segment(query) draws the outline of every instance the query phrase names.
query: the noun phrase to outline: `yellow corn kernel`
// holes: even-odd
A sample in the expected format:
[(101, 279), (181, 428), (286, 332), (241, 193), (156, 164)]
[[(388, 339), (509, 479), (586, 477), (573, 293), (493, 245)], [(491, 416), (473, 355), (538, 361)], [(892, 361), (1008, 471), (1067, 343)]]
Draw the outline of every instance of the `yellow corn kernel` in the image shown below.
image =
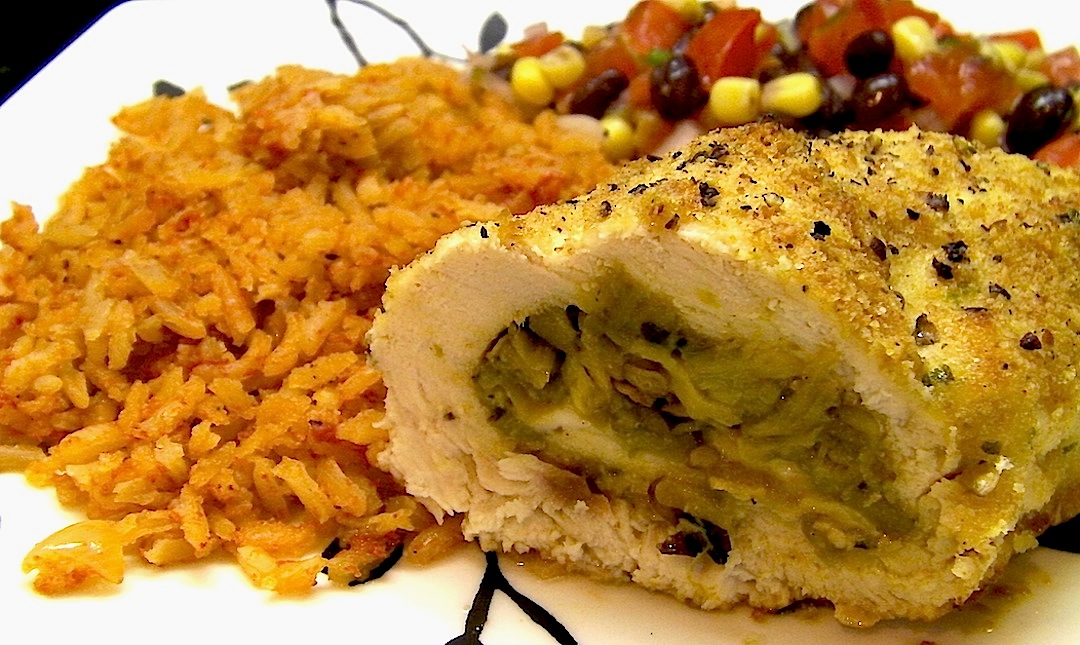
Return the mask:
[(691, 24), (696, 24), (702, 21), (704, 17), (704, 4), (699, 0), (661, 0), (662, 2), (678, 12), (683, 19)]
[(742, 77), (725, 77), (716, 81), (711, 88), (708, 103), (710, 113), (715, 120), (717, 125), (724, 126), (738, 125), (749, 122), (757, 118), (760, 113), (762, 89), (761, 83), (757, 79)]
[(796, 72), (773, 79), (762, 86), (760, 102), (762, 111), (768, 113), (777, 113), (800, 118), (810, 115), (820, 108), (824, 98), (822, 85), (818, 77), (808, 72)]
[(993, 60), (1000, 63), (1003, 68), (1011, 72), (1024, 67), (1026, 62), (1027, 52), (1019, 43), (1009, 40), (1000, 40), (996, 41), (990, 41), (984, 53)]
[(971, 139), (990, 147), (999, 146), (1006, 129), (1006, 123), (1002, 116), (993, 110), (985, 109), (976, 113), (972, 118), (969, 134)]
[(496, 59), (505, 60), (512, 59), (515, 54), (513, 47), (510, 43), (502, 42), (495, 46), (495, 47), (491, 52)]
[(585, 59), (581, 51), (573, 45), (564, 44), (548, 52), (539, 58), (540, 66), (544, 76), (554, 88), (559, 89), (570, 86), (580, 78), (586, 69)]
[(516, 60), (511, 68), (510, 81), (511, 88), (516, 97), (529, 104), (539, 106), (547, 105), (554, 97), (554, 87), (544, 74), (541, 63), (537, 57), (528, 56)]
[(602, 148), (606, 156), (612, 160), (626, 159), (632, 156), (634, 152), (634, 133), (633, 128), (627, 120), (617, 115), (604, 116), (600, 121), (604, 134)]
[(893, 38), (896, 55), (905, 62), (915, 61), (933, 52), (937, 46), (936, 38), (931, 27), (924, 18), (917, 16), (907, 16), (896, 21), (890, 29), (890, 34)]
[(608, 29), (597, 25), (589, 25), (584, 28), (580, 42), (585, 49), (590, 49), (599, 44), (608, 36)]
[(1049, 78), (1043, 73), (1036, 70), (1026, 68), (1017, 70), (1013, 76), (1019, 88), (1025, 92), (1041, 86), (1050, 84)]
[(1025, 51), (1025, 59), (1022, 66), (1031, 69), (1041, 68), (1046, 61), (1047, 55), (1043, 49), (1038, 48)]
[(773, 30), (772, 26), (764, 21), (757, 23), (754, 32), (754, 43), (761, 44), (768, 38), (772, 36), (774, 30)]

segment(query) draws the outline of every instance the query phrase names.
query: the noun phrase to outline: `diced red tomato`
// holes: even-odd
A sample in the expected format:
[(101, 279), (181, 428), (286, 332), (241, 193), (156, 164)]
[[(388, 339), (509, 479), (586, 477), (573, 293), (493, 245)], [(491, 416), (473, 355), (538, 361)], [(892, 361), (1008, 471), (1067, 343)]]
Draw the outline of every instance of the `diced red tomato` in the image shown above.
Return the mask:
[(1080, 133), (1067, 133), (1049, 143), (1032, 155), (1034, 159), (1062, 167), (1080, 167)]
[(511, 46), (516, 57), (541, 56), (561, 45), (565, 40), (564, 35), (560, 32), (543, 32), (514, 44)]
[(808, 5), (796, 16), (795, 29), (800, 42), (805, 44), (809, 39), (812, 33), (820, 27), (833, 15), (839, 11), (845, 3), (841, 0), (818, 0)]
[(714, 80), (727, 76), (751, 76), (772, 43), (755, 43), (755, 30), (761, 22), (761, 13), (755, 9), (731, 9), (718, 12), (699, 28), (688, 44), (686, 55), (694, 64), (705, 86), (710, 86)]
[(627, 101), (632, 106), (642, 108), (647, 108), (652, 104), (650, 73), (647, 71), (642, 71), (630, 79), (626, 92)]
[(964, 119), (984, 108), (991, 108), (1006, 113), (1021, 92), (1008, 72), (995, 66), (978, 53), (978, 45), (972, 40), (959, 40), (911, 64), (905, 72), (907, 83), (912, 93), (928, 101), (946, 128), (950, 130)]
[(826, 75), (834, 75), (845, 70), (844, 54), (852, 39), (865, 32), (876, 29), (888, 31), (895, 22), (907, 16), (918, 16), (924, 18), (939, 36), (951, 33), (951, 27), (941, 21), (937, 14), (918, 7), (909, 0), (817, 0), (797, 24), (797, 31), (811, 58)]
[(655, 51), (670, 51), (689, 26), (678, 11), (660, 0), (643, 0), (632, 7), (629, 13), (619, 29), (620, 34), (628, 50), (636, 56), (645, 57)]
[(1021, 30), (1021, 31), (993, 34), (988, 38), (992, 41), (1009, 41), (1017, 43), (1026, 50), (1030, 51), (1042, 49), (1041, 38), (1037, 32), (1033, 30)]
[(592, 78), (607, 70), (617, 70), (623, 73), (628, 79), (633, 77), (644, 67), (628, 50), (622, 39), (615, 37), (609, 37), (586, 52), (586, 71), (582, 79)]
[(846, 4), (830, 15), (807, 35), (805, 43), (807, 52), (822, 72), (828, 75), (837, 74), (845, 70), (844, 54), (850, 42), (859, 35), (876, 27), (870, 16), (857, 10), (854, 4)]
[(1073, 83), (1080, 83), (1080, 54), (1074, 45), (1048, 54), (1044, 63), (1045, 72), (1053, 84), (1060, 87), (1065, 87)]
[[(914, 4), (924, 0), (814, 0), (796, 15), (795, 29), (803, 51), (826, 80), (837, 88), (852, 87), (858, 82), (846, 67), (845, 54), (852, 40), (869, 30), (889, 31), (897, 21), (910, 16), (924, 18), (940, 41), (932, 53), (914, 62), (894, 57), (888, 71), (903, 75), (913, 102), (871, 123), (842, 121), (834, 126), (903, 129), (913, 125), (930, 130), (968, 133), (971, 116), (985, 107), (1007, 115), (1023, 92), (1015, 76), (980, 53), (981, 38), (957, 32), (937, 14)], [(605, 30), (597, 43), (592, 31), (584, 52), (587, 70), (571, 87), (561, 87), (555, 104), (566, 106), (577, 89), (608, 70), (619, 70), (629, 82), (625, 89), (620, 88), (616, 105), (633, 120), (638, 149), (647, 149), (675, 125), (666, 121), (654, 101), (652, 72), (672, 50), (685, 46), (685, 55), (694, 65), (706, 89), (719, 78), (731, 76), (760, 77), (765, 65), (785, 66), (788, 60), (777, 61), (773, 54), (778, 39), (777, 25), (764, 21), (758, 9), (744, 8), (733, 2), (715, 2), (703, 24), (688, 19), (664, 0), (636, 0), (622, 22)], [(1046, 54), (1037, 68), (1058, 88), (1080, 84), (1080, 48), (1070, 47)], [(1080, 134), (1061, 136), (1035, 155), (1059, 165), (1080, 166)], [(514, 46), (516, 56), (539, 56), (565, 42), (561, 34), (540, 31)], [(1043, 51), (1041, 37), (1031, 28), (989, 35), (990, 40), (1014, 42), (1029, 51)], [(668, 113), (669, 119), (683, 116)]]
[(873, 0), (880, 3), (882, 20), (876, 27), (886, 30), (903, 17), (916, 16), (923, 18), (932, 28), (936, 36), (940, 37), (953, 34), (952, 28), (948, 23), (944, 22), (938, 14), (915, 5), (911, 0)]

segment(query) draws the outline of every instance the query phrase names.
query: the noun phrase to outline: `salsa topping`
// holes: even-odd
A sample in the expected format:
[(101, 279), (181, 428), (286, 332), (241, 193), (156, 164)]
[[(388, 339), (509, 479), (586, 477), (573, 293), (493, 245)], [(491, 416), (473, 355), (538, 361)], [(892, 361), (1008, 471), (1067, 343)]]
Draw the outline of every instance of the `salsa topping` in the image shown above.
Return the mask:
[(525, 105), (598, 118), (605, 134), (606, 151), (612, 159), (640, 156), (662, 149), (689, 133), (768, 117), (821, 135), (846, 129), (905, 129), (912, 126), (952, 133), (1061, 166), (1080, 166), (1080, 116), (1075, 104), (1080, 85), (1080, 54), (1075, 46), (1047, 52), (1035, 30), (979, 35), (960, 32), (935, 13), (906, 0), (813, 0), (789, 19), (770, 23), (757, 9), (696, 0), (640, 0), (619, 22), (586, 28), (578, 41), (538, 25), (522, 41), (496, 48), (477, 62), (507, 77), (516, 96)]

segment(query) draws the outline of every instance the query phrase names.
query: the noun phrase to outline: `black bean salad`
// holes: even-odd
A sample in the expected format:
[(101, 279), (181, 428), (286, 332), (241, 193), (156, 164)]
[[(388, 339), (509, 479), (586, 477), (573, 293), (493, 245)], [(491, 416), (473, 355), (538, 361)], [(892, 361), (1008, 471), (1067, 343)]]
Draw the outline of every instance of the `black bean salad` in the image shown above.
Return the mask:
[(605, 150), (613, 160), (654, 152), (689, 131), (746, 123), (766, 115), (817, 134), (847, 129), (903, 129), (912, 126), (953, 133), (1062, 166), (1080, 166), (1080, 56), (1075, 46), (1046, 52), (1037, 31), (1027, 30), (978, 36), (959, 32), (935, 13), (906, 0), (813, 0), (790, 19), (774, 23), (764, 20), (759, 10), (699, 0), (640, 0), (619, 23), (587, 27), (577, 41), (539, 25), (518, 42), (500, 47), (485, 61), (490, 69), (505, 74), (516, 97), (527, 105), (596, 118), (603, 128)]

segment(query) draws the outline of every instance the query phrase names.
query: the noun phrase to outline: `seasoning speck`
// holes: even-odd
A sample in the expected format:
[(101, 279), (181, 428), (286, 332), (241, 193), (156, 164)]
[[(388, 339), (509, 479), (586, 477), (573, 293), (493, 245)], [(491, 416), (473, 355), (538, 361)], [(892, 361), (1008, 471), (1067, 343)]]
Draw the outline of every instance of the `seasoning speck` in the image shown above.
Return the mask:
[(953, 279), (954, 275), (954, 271), (953, 267), (933, 257), (932, 265), (937, 275), (941, 278), (947, 280)]
[(886, 244), (880, 239), (875, 237), (871, 239), (869, 246), (870, 250), (879, 258), (877, 259), (884, 261), (887, 257), (888, 250)]
[(933, 210), (937, 212), (947, 212), (950, 207), (948, 196), (944, 194), (934, 193), (929, 193), (925, 200), (928, 206)]
[(908, 218), (912, 220), (917, 220), (920, 218), (921, 214), (917, 211), (908, 207), (906, 210)]
[(958, 263), (966, 260), (966, 254), (968, 247), (966, 243), (961, 240), (958, 240), (942, 246), (941, 248), (946, 251), (946, 256), (949, 261), (954, 263)]
[(1074, 209), (1070, 209), (1060, 214), (1056, 217), (1063, 223), (1075, 223), (1080, 222), (1080, 210)]
[(1028, 332), (1019, 340), (1019, 345), (1022, 349), (1029, 350), (1037, 350), (1042, 349), (1042, 343), (1038, 336), (1033, 332)]
[(701, 203), (703, 207), (711, 208), (716, 206), (717, 199), (719, 195), (719, 190), (702, 181), (698, 186)]
[(810, 236), (817, 240), (823, 240), (831, 234), (831, 227), (823, 221), (818, 220), (814, 222)]
[(1011, 300), (1011, 294), (1005, 288), (1000, 285), (996, 283), (991, 283), (988, 288), (989, 293), (993, 295), (998, 295), (1002, 296), (1007, 300)]
[(927, 346), (935, 344), (938, 341), (937, 330), (934, 324), (928, 319), (927, 314), (923, 313), (917, 317), (912, 335), (915, 339), (916, 345), (923, 346)]

